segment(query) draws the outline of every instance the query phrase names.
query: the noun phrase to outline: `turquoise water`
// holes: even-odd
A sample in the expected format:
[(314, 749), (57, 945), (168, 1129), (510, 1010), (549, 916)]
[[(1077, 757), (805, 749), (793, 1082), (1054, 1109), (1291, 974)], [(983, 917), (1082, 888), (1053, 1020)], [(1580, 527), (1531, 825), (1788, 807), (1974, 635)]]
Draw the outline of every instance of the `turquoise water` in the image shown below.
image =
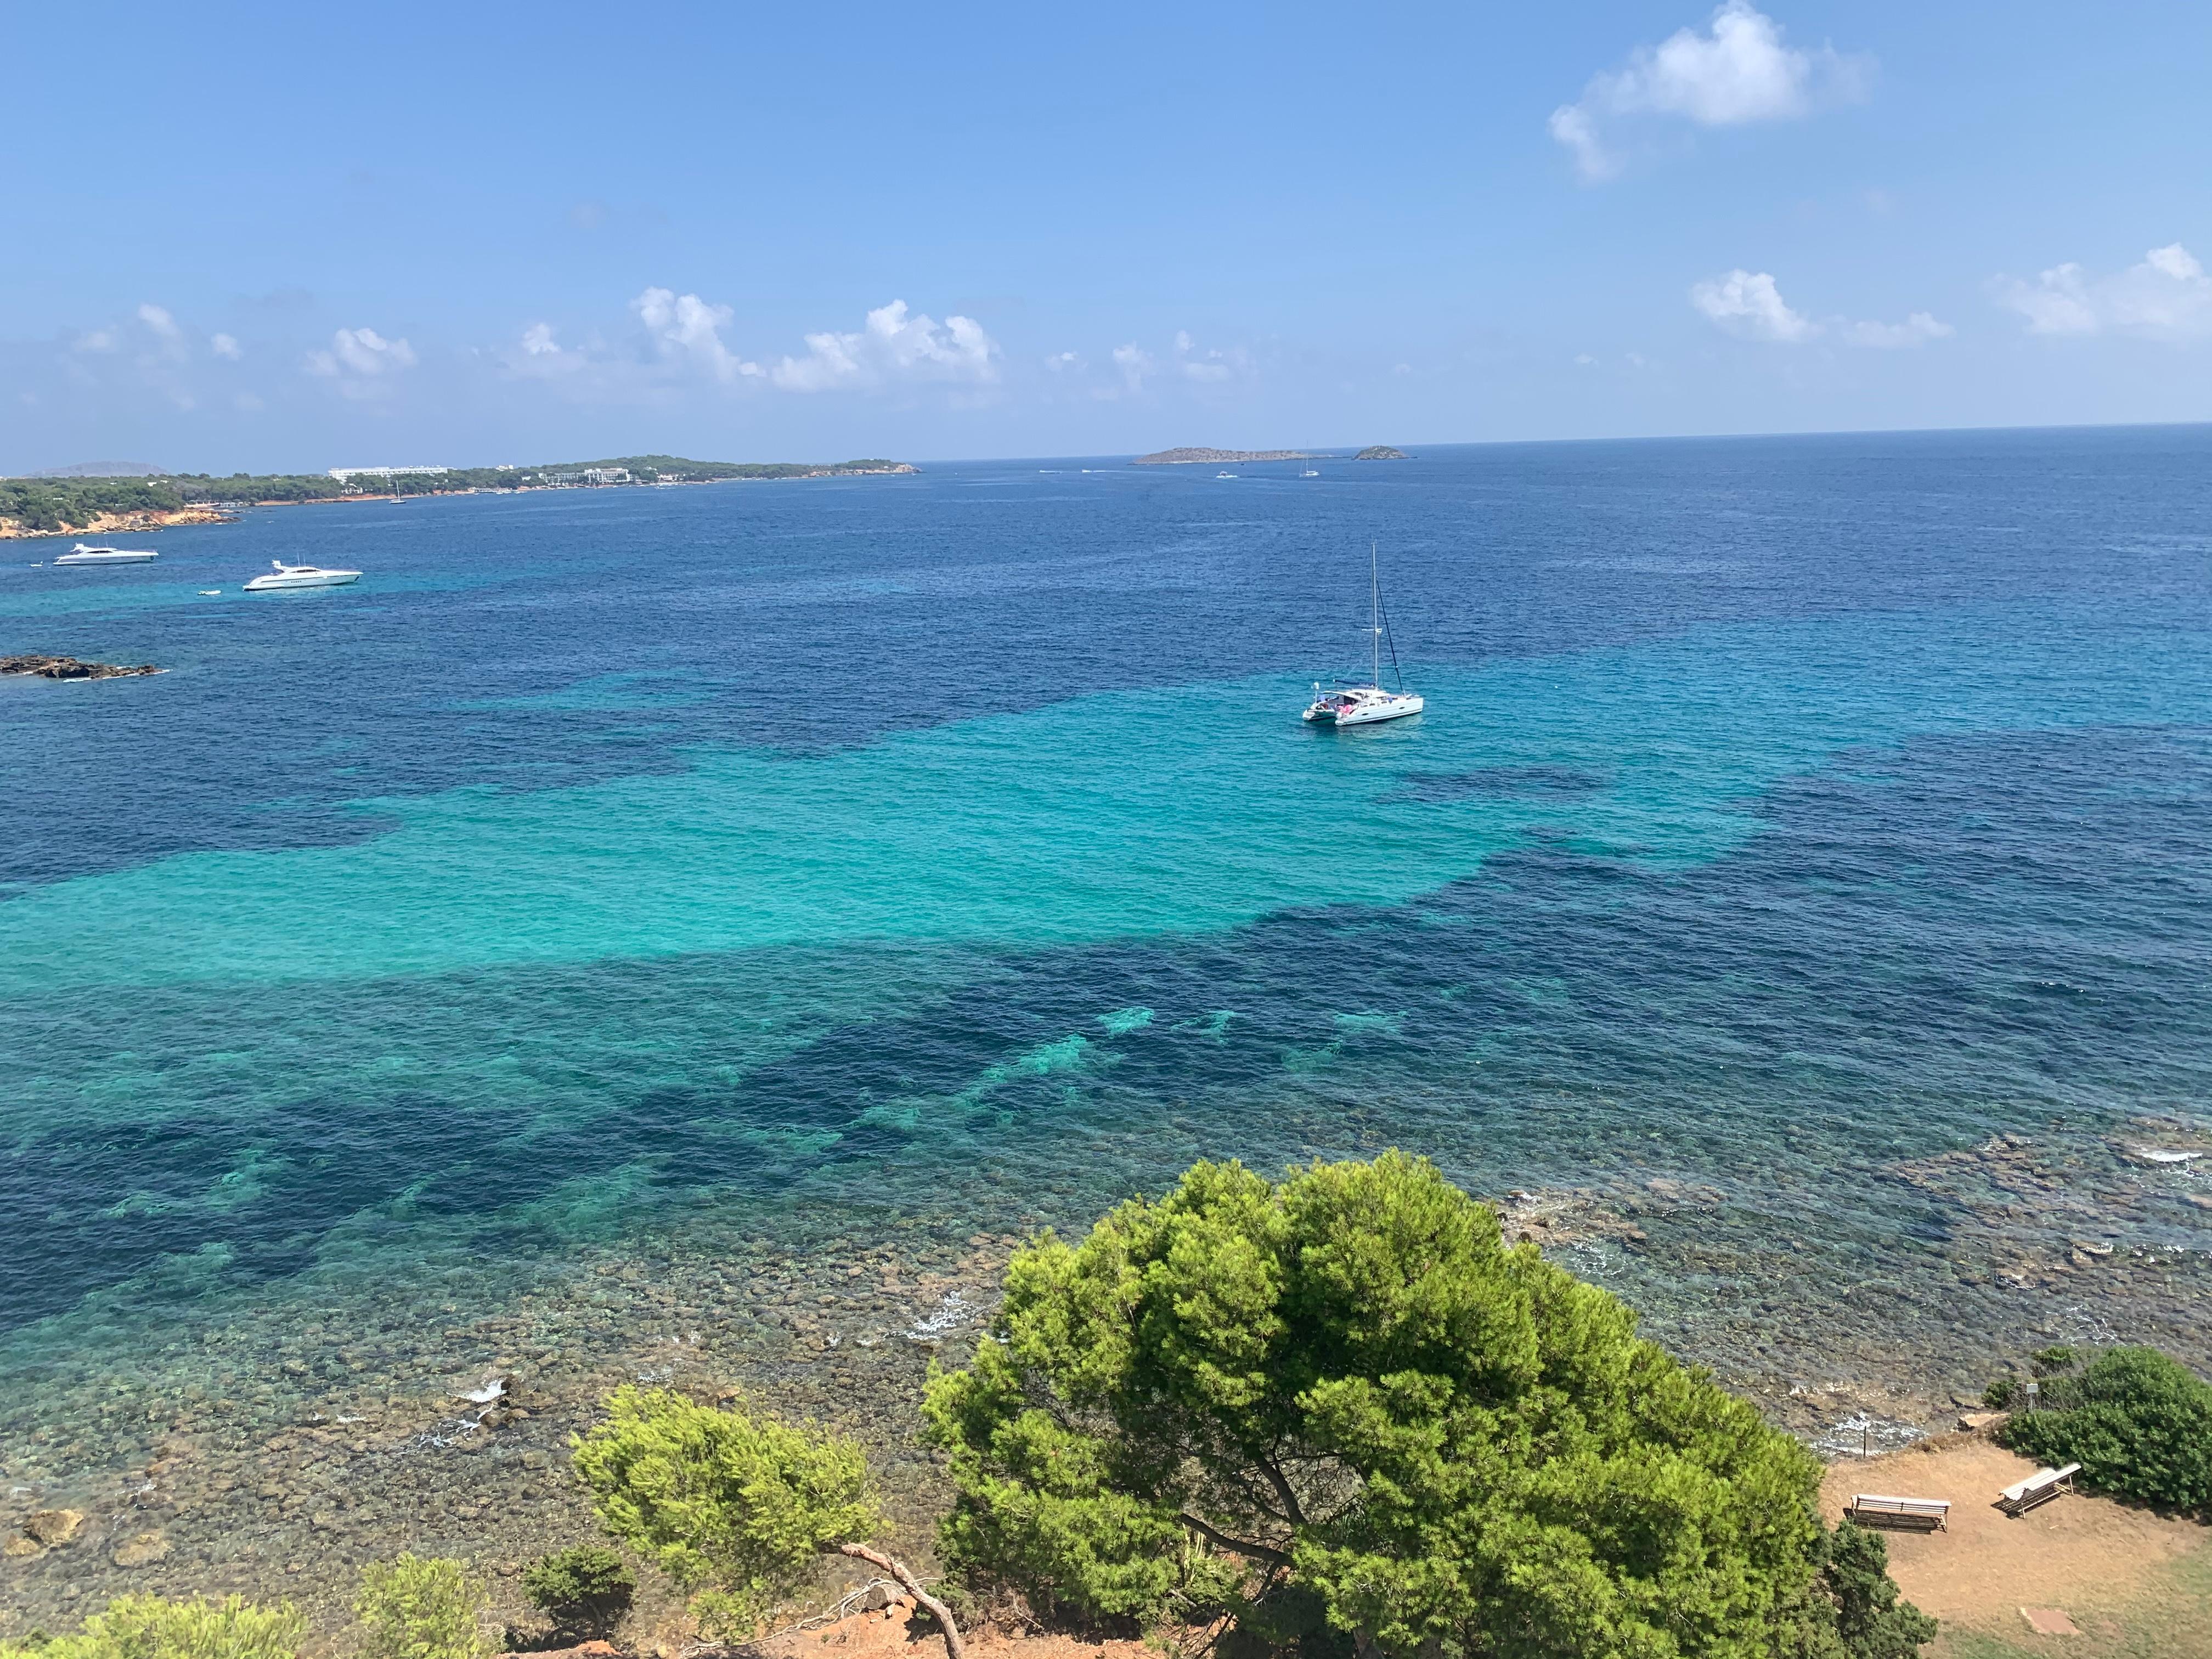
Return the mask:
[[(2130, 1164), (2130, 1143), (2201, 1139), (2212, 1060), (2211, 616), (2204, 430), (1464, 449), (1304, 482), (974, 465), (897, 479), (278, 510), (164, 537), (155, 572), (0, 571), (6, 645), (164, 664), (163, 676), (76, 687), (0, 682), (9, 823), (0, 914), (0, 1030), (16, 1106), (0, 1139), (0, 1212), (19, 1247), (0, 1264), (0, 1364), (50, 1389), (92, 1345), (154, 1352), (239, 1307), (312, 1309), (398, 1282), (495, 1304), (585, 1251), (1074, 1223), (1202, 1154), (1280, 1162), (1407, 1144), (1486, 1193), (1702, 1182), (1715, 1206), (1643, 1252), (1577, 1246), (1673, 1338), (1738, 1369), (1797, 1364), (1856, 1316), (1841, 1297), (1876, 1274), (1906, 1286), (1904, 1318), (1990, 1354), (2081, 1300), (1960, 1264), (1979, 1249), (2046, 1254), (2089, 1220), (2008, 1216), (2001, 1200), (1911, 1172), (2001, 1133), (2041, 1135), (2082, 1165), (2100, 1230), (2201, 1262), (2201, 1165)], [(1430, 708), (1418, 721), (1327, 734), (1297, 721), (1311, 680), (1356, 655), (1367, 535), (1382, 539), (1399, 647)], [(234, 592), (239, 574), (279, 554), (368, 570), (358, 588), (258, 601)], [(2096, 1314), (2166, 1330), (2157, 1297)], [(1778, 1285), (1808, 1310), (1778, 1322)]]

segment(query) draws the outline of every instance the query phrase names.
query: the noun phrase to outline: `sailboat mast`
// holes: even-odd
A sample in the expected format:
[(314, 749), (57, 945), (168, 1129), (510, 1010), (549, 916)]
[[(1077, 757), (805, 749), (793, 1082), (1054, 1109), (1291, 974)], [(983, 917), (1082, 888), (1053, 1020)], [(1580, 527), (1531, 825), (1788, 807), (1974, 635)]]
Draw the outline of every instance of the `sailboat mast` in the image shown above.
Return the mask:
[(1370, 541), (1370, 632), (1373, 636), (1373, 684), (1380, 690), (1379, 665), (1382, 635), (1379, 610), (1379, 543)]

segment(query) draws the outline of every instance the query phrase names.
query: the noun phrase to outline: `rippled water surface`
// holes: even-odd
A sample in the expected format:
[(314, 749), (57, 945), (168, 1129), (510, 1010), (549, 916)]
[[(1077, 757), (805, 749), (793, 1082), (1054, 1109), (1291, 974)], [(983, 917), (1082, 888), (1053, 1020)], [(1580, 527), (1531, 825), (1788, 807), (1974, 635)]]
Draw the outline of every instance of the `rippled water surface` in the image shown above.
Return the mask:
[[(1389, 464), (1154, 471), (1084, 461), (935, 466), (920, 477), (287, 508), (161, 536), (157, 566), (104, 572), (31, 568), (55, 543), (3, 544), (0, 647), (163, 664), (162, 676), (79, 685), (0, 680), (0, 1029), (9, 1102), (0, 1134), (0, 1364), (18, 1432), (54, 1434), (98, 1374), (149, 1392), (305, 1387), (211, 1350), (212, 1331), (305, 1328), (415, 1296), (458, 1319), (491, 1313), (577, 1267), (757, 1248), (848, 1254), (879, 1240), (1073, 1225), (1204, 1154), (1282, 1163), (1399, 1144), (1425, 1152), (1645, 1311), (1653, 1328), (1776, 1402), (1841, 1364), (1933, 1398), (2040, 1334), (2141, 1334), (2197, 1350), (2212, 1207), (2212, 430), (2186, 429), (1478, 447)], [(1391, 726), (1329, 735), (1296, 720), (1311, 681), (1357, 660), (1370, 537), (1381, 544), (1395, 646), (1429, 712)], [(238, 583), (272, 556), (363, 568), (352, 589), (247, 598)]]

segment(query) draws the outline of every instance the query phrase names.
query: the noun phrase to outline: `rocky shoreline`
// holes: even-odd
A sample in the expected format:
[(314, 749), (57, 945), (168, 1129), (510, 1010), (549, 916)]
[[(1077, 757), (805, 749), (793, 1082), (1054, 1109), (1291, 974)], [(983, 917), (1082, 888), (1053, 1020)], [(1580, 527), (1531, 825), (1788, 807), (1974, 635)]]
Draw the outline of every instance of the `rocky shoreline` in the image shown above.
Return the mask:
[(21, 654), (0, 657), (0, 676), (31, 676), (55, 680), (88, 680), (158, 674), (166, 671), (151, 665), (125, 665), (91, 662), (70, 657), (33, 654)]
[(16, 520), (0, 517), (0, 539), (21, 539), (148, 532), (179, 526), (234, 523), (235, 515), (204, 507), (195, 506), (174, 509), (94, 514), (83, 524), (71, 524), (52, 529), (27, 528)]
[[(1033, 1226), (1083, 1218), (1039, 1213), (1030, 1195), (946, 1194), (950, 1212), (994, 1216), (973, 1233), (937, 1216), (854, 1213), (813, 1200), (776, 1206), (793, 1229), (769, 1238), (740, 1213), (521, 1262), (416, 1259), (407, 1270), (278, 1285), (136, 1330), (107, 1316), (9, 1353), (0, 1428), (0, 1639), (66, 1626), (121, 1592), (242, 1594), (299, 1601), (320, 1631), (340, 1632), (358, 1567), (407, 1548), (465, 1558), (491, 1582), (498, 1617), (529, 1625), (519, 1575), (537, 1555), (597, 1537), (592, 1510), (568, 1470), (568, 1442), (625, 1381), (682, 1388), (709, 1401), (744, 1390), (778, 1411), (820, 1419), (863, 1441), (888, 1500), (896, 1553), (925, 1562), (946, 1494), (936, 1458), (919, 1443), (917, 1404), (932, 1358), (957, 1364), (994, 1305), (1005, 1260)], [(1644, 1328), (1830, 1455), (1896, 1446), (1957, 1421), (2003, 1357), (2051, 1340), (2148, 1340), (2203, 1363), (2206, 1253), (2154, 1242), (2212, 1224), (2212, 1199), (2188, 1165), (2142, 1162), (2136, 1145), (2207, 1146), (2193, 1122), (2145, 1121), (2112, 1138), (1995, 1139), (1984, 1146), (1869, 1170), (1868, 1181), (1943, 1195), (1959, 1222), (1937, 1264), (1889, 1260), (1843, 1282), (1729, 1185), (1624, 1169), (1578, 1185), (1517, 1190), (1492, 1200), (1508, 1235), (1644, 1308)], [(635, 1627), (679, 1648), (675, 1598), (648, 1589)], [(2032, 1223), (2056, 1203), (2064, 1212), (2050, 1230)]]

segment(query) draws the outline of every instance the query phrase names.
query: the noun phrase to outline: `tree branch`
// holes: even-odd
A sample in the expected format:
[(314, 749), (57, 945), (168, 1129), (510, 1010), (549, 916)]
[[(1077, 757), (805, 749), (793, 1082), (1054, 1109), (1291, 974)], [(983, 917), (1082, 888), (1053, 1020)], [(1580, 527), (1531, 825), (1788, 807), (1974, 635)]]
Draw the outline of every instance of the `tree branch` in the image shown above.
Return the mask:
[(1182, 1512), (1177, 1517), (1180, 1522), (1224, 1548), (1252, 1559), (1282, 1566), (1290, 1566), (1291, 1559), (1288, 1554), (1265, 1546), (1235, 1539), (1221, 1532), (1203, 1520), (1188, 1512)]
[(1293, 1490), (1285, 1475), (1271, 1459), (1259, 1459), (1258, 1466), (1269, 1480), (1285, 1507), (1287, 1520), (1294, 1526), (1306, 1525), (1306, 1517)]
[(964, 1647), (956, 1621), (945, 1604), (925, 1590), (913, 1574), (898, 1560), (866, 1546), (850, 1542), (835, 1547), (839, 1553), (869, 1562), (891, 1575), (941, 1626), (949, 1659), (965, 1659)]

